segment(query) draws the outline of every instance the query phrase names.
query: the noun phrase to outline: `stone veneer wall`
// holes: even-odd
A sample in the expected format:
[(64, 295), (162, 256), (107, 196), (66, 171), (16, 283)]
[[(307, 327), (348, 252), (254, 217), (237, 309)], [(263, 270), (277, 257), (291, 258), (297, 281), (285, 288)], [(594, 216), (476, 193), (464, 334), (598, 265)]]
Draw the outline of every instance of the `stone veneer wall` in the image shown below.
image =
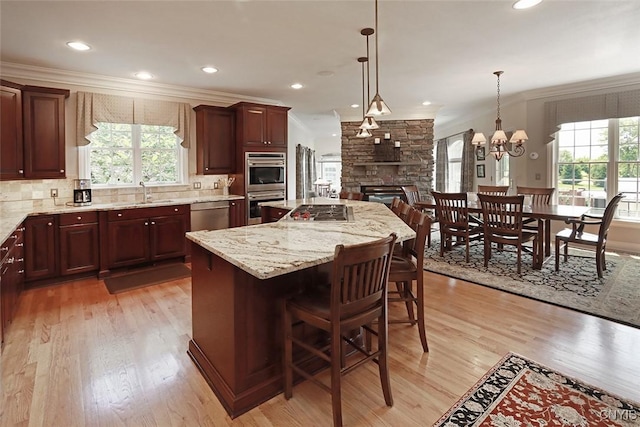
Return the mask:
[[(380, 128), (372, 131), (373, 136), (368, 138), (356, 138), (360, 122), (341, 122), (342, 189), (348, 191), (360, 191), (360, 185), (417, 185), (423, 198), (433, 186), (434, 178), (434, 163), (433, 119), (423, 119), (419, 120), (378, 120)], [(380, 151), (391, 151), (395, 141), (400, 141), (399, 163), (420, 163), (414, 164), (387, 165), (383, 164), (362, 166), (356, 166), (357, 163), (365, 163), (378, 162)], [(375, 148), (374, 143), (374, 138), (380, 138), (382, 147)], [(390, 140), (384, 140), (385, 133), (390, 133)]]

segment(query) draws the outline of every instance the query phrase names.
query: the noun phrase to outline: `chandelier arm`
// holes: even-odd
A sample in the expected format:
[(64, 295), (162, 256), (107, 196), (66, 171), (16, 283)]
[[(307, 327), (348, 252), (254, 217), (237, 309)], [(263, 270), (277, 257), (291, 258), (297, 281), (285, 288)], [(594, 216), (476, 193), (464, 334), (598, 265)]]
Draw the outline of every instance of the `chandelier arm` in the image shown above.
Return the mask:
[(525, 152), (525, 147), (521, 144), (515, 144), (510, 150), (506, 144), (505, 145), (504, 150), (512, 157), (521, 157)]

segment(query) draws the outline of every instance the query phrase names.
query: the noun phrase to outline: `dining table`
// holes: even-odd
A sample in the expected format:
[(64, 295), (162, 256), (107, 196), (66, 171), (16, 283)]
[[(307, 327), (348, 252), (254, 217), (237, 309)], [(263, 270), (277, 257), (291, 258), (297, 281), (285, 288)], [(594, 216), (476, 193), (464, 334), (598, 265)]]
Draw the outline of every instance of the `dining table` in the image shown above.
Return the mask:
[[(592, 208), (588, 206), (579, 206), (555, 204), (541, 205), (525, 204), (523, 207), (523, 218), (529, 218), (537, 220), (538, 227), (537, 231), (541, 244), (538, 245), (537, 261), (534, 268), (541, 269), (544, 261), (551, 256), (551, 221), (561, 221), (565, 222), (569, 220), (580, 219), (582, 215), (588, 212)], [(414, 203), (414, 208), (425, 210), (436, 210), (436, 204), (434, 198), (428, 198)], [(481, 214), (482, 210), (479, 200), (469, 200), (467, 206), (470, 213)]]

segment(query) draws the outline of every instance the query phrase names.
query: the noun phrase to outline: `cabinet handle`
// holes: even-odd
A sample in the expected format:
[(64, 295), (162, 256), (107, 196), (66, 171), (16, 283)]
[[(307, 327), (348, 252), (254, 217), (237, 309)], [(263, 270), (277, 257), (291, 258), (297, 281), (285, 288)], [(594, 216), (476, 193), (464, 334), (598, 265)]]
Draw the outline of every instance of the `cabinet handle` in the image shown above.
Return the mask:
[(206, 167), (205, 170), (208, 171), (209, 169), (210, 168)]
[(4, 252), (8, 251), (8, 247), (2, 247), (1, 249), (0, 247), (0, 252)]
[(66, 170), (62, 169), (61, 168), (60, 173), (64, 173), (65, 171)]
[(144, 225), (147, 226), (149, 225), (148, 222), (145, 222)]
[(24, 274), (24, 270), (22, 269), (20, 270), (18, 270), (18, 274)]
[(17, 230), (19, 231), (24, 231), (25, 229), (25, 227), (22, 227)]
[(151, 225), (155, 225), (155, 221), (154, 223), (152, 220)]
[(13, 235), (11, 235), (10, 238), (15, 240), (16, 239), (19, 237), (15, 234)]
[(78, 215), (77, 220), (81, 220), (82, 218), (83, 217), (79, 216)]
[(178, 208), (174, 208), (174, 212), (178, 212), (180, 210)]
[(122, 217), (122, 213), (118, 213), (117, 215), (118, 217)]
[(24, 173), (24, 169), (23, 171), (22, 169), (18, 171), (20, 173), (18, 174), (23, 174)]
[(8, 264), (13, 264), (14, 262), (14, 257), (10, 257), (12, 258), (8, 258), (5, 262)]
[(52, 226), (53, 225), (52, 222), (48, 222), (47, 224), (48, 226)]
[(18, 243), (14, 245), (17, 247), (23, 247), (24, 245), (24, 243)]
[(19, 258), (15, 261), (18, 262), (23, 262), (24, 260), (24, 258)]
[(268, 145), (271, 145), (271, 141), (268, 141)]

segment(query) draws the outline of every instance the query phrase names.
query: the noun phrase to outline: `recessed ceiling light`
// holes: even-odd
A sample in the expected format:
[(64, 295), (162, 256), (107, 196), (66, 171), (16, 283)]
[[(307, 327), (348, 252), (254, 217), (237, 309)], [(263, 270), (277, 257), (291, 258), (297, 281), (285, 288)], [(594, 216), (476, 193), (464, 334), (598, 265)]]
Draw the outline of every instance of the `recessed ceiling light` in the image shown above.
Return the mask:
[(425, 101), (421, 103), (423, 104), (421, 105), (426, 106), (431, 105), (431, 102), (429, 101)]
[(358, 104), (351, 104), (351, 108), (357, 108), (361, 106)]
[(513, 4), (513, 8), (518, 10), (530, 8), (539, 4), (543, 0), (518, 0)]
[(294, 89), (299, 89), (303, 88), (303, 85), (299, 83), (295, 83), (290, 86), (290, 87)]
[(218, 72), (218, 69), (214, 67), (208, 66), (206, 66), (202, 68), (202, 71), (206, 73), (212, 74)]
[(78, 41), (71, 41), (66, 43), (69, 47), (75, 50), (82, 51), (86, 51), (91, 49), (92, 48), (88, 45), (82, 42)]
[(148, 72), (144, 71), (140, 71), (140, 72), (135, 73), (135, 76), (140, 79), (144, 80), (148, 80), (153, 78), (153, 75)]
[(334, 133), (333, 132), (332, 137), (336, 137), (337, 135), (338, 134)]

